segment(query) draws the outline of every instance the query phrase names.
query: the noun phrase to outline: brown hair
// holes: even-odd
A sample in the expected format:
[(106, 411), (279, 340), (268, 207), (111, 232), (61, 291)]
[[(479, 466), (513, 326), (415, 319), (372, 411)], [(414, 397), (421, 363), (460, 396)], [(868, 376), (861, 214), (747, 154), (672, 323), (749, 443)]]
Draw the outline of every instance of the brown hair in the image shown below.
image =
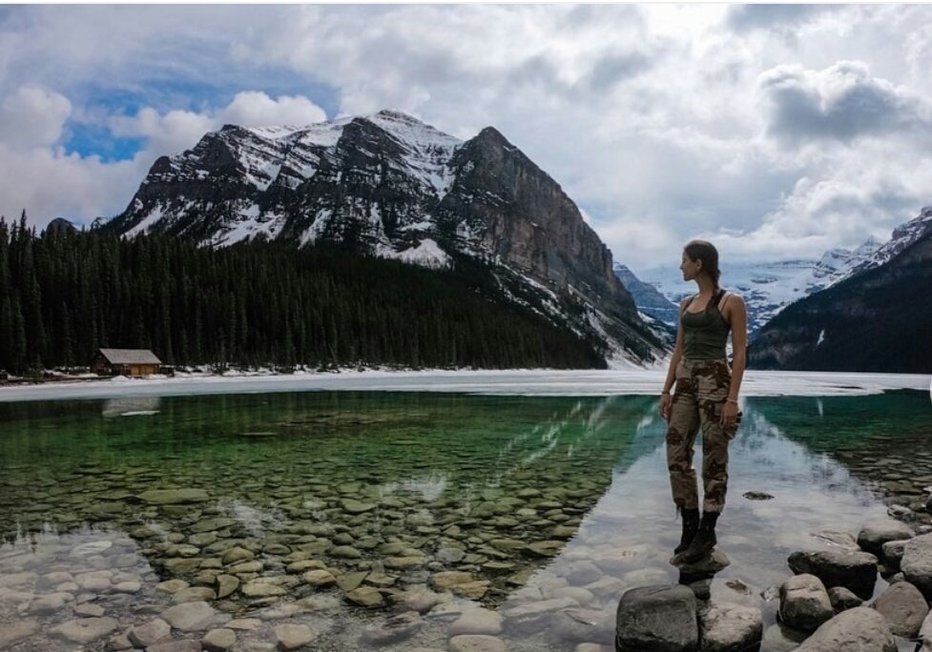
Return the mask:
[(719, 281), (721, 274), (719, 267), (719, 255), (717, 250), (710, 242), (702, 240), (692, 240), (684, 246), (684, 250), (688, 257), (693, 261), (702, 260), (702, 269), (710, 275), (713, 281), (715, 289), (719, 289)]

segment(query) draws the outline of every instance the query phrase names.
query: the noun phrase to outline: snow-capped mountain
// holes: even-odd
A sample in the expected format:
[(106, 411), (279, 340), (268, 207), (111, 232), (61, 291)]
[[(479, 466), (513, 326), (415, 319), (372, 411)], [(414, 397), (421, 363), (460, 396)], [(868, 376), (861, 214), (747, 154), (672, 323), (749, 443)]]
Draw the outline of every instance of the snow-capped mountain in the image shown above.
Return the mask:
[(673, 326), (677, 323), (678, 315), (678, 306), (665, 297), (655, 286), (640, 280), (624, 263), (616, 262), (613, 269), (616, 275), (625, 287), (631, 294), (639, 310), (650, 317), (663, 323)]
[[(722, 287), (740, 293), (747, 304), (749, 336), (753, 339), (759, 329), (789, 304), (841, 281), (855, 271), (869, 264), (882, 244), (872, 238), (852, 251), (839, 248), (828, 251), (819, 259), (793, 259), (782, 261), (762, 263), (732, 263), (726, 260), (722, 260)], [(664, 297), (677, 304), (683, 298), (695, 293), (695, 285), (683, 281), (679, 267), (671, 265), (646, 270), (638, 275), (643, 281), (657, 288)], [(672, 321), (663, 320), (669, 324), (676, 324), (677, 314), (673, 312)]]
[(932, 209), (924, 208), (919, 216), (895, 230), (891, 239), (843, 278), (787, 307), (763, 327), (749, 349), (749, 363), (756, 368), (887, 372), (904, 373), (928, 373), (932, 368), (932, 305), (927, 293), (932, 286)]
[(618, 365), (651, 363), (663, 357), (671, 344), (666, 330), (641, 319), (631, 297), (613, 273), (611, 253), (584, 221), (576, 206), (558, 184), (491, 126), (462, 142), (408, 115), (393, 110), (301, 127), (250, 128), (230, 125), (205, 135), (193, 149), (157, 160), (125, 211), (103, 227), (128, 236), (151, 231), (189, 238), (207, 246), (224, 246), (255, 237), (301, 245), (328, 245), (465, 274), (490, 275), (500, 297), (596, 344), (608, 361)]
[(922, 207), (919, 216), (895, 228), (889, 240), (881, 245), (880, 243), (869, 252), (865, 252), (862, 260), (856, 264), (844, 278), (863, 271), (884, 265), (897, 255), (932, 231), (932, 206)]

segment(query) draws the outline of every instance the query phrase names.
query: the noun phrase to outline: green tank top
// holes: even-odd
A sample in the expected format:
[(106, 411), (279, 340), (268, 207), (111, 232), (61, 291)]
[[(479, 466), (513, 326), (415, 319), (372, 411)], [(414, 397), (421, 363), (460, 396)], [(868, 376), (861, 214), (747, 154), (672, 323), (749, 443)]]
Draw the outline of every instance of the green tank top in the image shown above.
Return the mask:
[(688, 308), (693, 299), (690, 299), (682, 313), (680, 322), (684, 337), (684, 358), (692, 360), (699, 359), (726, 359), (726, 344), (730, 326), (719, 310), (718, 305), (726, 291), (720, 289), (712, 298), (704, 311), (697, 313), (691, 313)]

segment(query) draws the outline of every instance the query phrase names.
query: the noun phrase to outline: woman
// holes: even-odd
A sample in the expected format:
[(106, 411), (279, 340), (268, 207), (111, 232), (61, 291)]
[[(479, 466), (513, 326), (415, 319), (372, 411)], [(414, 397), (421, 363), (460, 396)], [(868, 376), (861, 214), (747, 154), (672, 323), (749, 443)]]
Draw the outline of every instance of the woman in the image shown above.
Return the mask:
[[(741, 414), (738, 410), (738, 397), (746, 362), (747, 316), (743, 299), (738, 295), (724, 291), (719, 286), (718, 252), (710, 242), (695, 240), (685, 245), (680, 268), (685, 281), (696, 281), (699, 293), (683, 300), (680, 306), (680, 320), (674, 352), (661, 396), (660, 415), (669, 423), (666, 437), (668, 466), (674, 502), (682, 516), (682, 537), (671, 564), (694, 563), (709, 554), (716, 543), (715, 530), (716, 521), (724, 506), (727, 483), (728, 444), (736, 433)], [(697, 433), (702, 430), (703, 458), (702, 472), (704, 491), (702, 515), (700, 519), (696, 474), (692, 466), (693, 446)], [(726, 353), (726, 343), (729, 330), (732, 334), (733, 354), (733, 369), (729, 369)], [(674, 381), (676, 392), (671, 398)]]

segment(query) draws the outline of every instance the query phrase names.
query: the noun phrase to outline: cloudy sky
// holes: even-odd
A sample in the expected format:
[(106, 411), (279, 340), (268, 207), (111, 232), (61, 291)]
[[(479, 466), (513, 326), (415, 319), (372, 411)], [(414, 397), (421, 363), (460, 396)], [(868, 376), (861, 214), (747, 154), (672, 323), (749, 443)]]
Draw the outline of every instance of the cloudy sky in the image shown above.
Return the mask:
[(932, 199), (932, 6), (549, 5), (273, 6), (8, 6), (0, 9), (0, 215), (16, 217), (23, 208), (37, 227), (60, 215), (81, 223), (122, 212), (155, 158), (192, 147), (205, 132), (227, 123), (251, 125), (308, 123), (395, 107), (463, 139), (493, 124), (562, 185), (618, 259), (637, 271), (678, 261), (681, 244), (695, 235), (710, 238), (732, 260), (770, 260), (819, 255), (830, 247), (854, 247), (872, 235), (883, 239)]

